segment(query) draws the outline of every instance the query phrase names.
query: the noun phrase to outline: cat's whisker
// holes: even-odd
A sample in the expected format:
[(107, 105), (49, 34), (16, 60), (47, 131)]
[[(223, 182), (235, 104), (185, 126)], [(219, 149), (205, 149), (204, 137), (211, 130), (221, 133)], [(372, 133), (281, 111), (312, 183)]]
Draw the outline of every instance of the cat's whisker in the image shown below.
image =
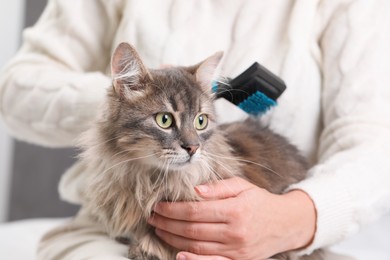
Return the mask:
[(165, 192), (164, 186), (166, 175), (166, 169), (168, 166), (168, 160), (164, 159), (163, 161), (162, 159), (162, 165), (158, 166), (153, 172), (153, 174), (157, 171), (158, 171), (158, 175), (156, 180), (154, 181), (152, 190), (154, 191), (157, 187), (157, 194), (161, 194), (161, 189)]
[(234, 160), (240, 162), (248, 163), (253, 164), (265, 169), (278, 176), (282, 178), (282, 176), (278, 173), (270, 168), (262, 164), (248, 160), (240, 158), (230, 157), (217, 155), (215, 154), (209, 153), (207, 154), (211, 157), (213, 156), (219, 158), (230, 160)]
[(102, 142), (90, 145), (90, 148), (94, 148), (99, 146), (107, 144), (109, 142), (120, 138), (120, 136), (116, 136), (116, 137), (106, 140)]
[[(205, 168), (215, 174), (211, 177), (215, 177), (217, 178), (213, 178), (212, 182), (213, 181), (217, 182), (222, 180), (226, 178), (224, 178), (209, 165), (209, 164), (206, 163), (202, 166), (207, 167)], [(232, 188), (227, 185), (226, 184), (225, 182), (221, 182), (226, 188), (228, 190), (235, 196), (239, 195), (235, 192), (234, 192)], [(220, 163), (216, 161), (216, 163), (217, 163), (219, 164)], [(231, 177), (235, 176), (233, 175), (233, 173)]]
[(209, 169), (214, 173), (217, 178), (216, 177), (215, 181), (219, 181), (223, 179), (225, 179), (231, 177), (237, 176), (237, 173), (232, 172), (232, 170), (226, 167), (223, 163), (218, 160), (214, 158), (208, 157), (211, 161), (217, 164), (221, 167), (224, 168), (224, 173), (229, 176), (223, 176), (219, 173), (214, 170), (215, 169), (211, 167), (210, 164), (207, 164), (206, 167), (208, 166)]
[(229, 168), (227, 168), (225, 164), (221, 162), (216, 158), (214, 158), (211, 156), (213, 155), (208, 152), (203, 151), (204, 155), (206, 155), (208, 160), (210, 160), (215, 163), (219, 165), (223, 168), (225, 169), (225, 173), (229, 174), (230, 176), (234, 176), (237, 174), (232, 172), (231, 171)]
[[(156, 167), (151, 174), (151, 176), (154, 176), (157, 171), (158, 171), (160, 172), (156, 174), (157, 178), (155, 179), (153, 183), (152, 190), (155, 190), (156, 188), (159, 184), (160, 179), (162, 178), (161, 173), (161, 168), (157, 167)], [(165, 164), (165, 160), (163, 163), (163, 168)]]
[(165, 186), (164, 191), (164, 197), (167, 198), (169, 197), (169, 191), (168, 187), (169, 187), (168, 183), (169, 181), (169, 177), (168, 172), (169, 174), (169, 169), (170, 163), (168, 159), (167, 162), (164, 173), (163, 172), (164, 179), (163, 177), (163, 182)]
[(210, 172), (213, 174), (209, 175), (209, 179), (211, 179), (211, 181), (216, 181), (220, 179), (222, 179), (222, 178), (218, 172), (216, 171), (215, 170), (210, 164), (204, 161), (203, 160), (201, 164), (200, 164), (202, 168), (208, 172)]
[[(166, 176), (165, 171), (167, 170), (165, 170), (168, 164), (168, 161), (164, 159), (162, 167), (160, 168), (156, 168), (156, 170), (158, 169), (159, 171), (158, 177), (154, 185), (153, 190), (156, 188), (157, 185), (158, 189), (157, 193), (160, 194), (161, 189), (163, 188), (163, 184), (165, 180)], [(164, 174), (163, 172), (164, 170)]]
[[(212, 155), (209, 154), (211, 153), (205, 152), (205, 155), (208, 155), (208, 159), (216, 163), (222, 167), (223, 169), (224, 167), (225, 173), (226, 173), (232, 177), (236, 175), (236, 173), (231, 172), (231, 170), (230, 169), (226, 167), (226, 165), (215, 158), (212, 158)], [(221, 177), (220, 179), (222, 179)]]
[(132, 150), (127, 149), (125, 150), (124, 150), (114, 154), (114, 155), (111, 156), (111, 159), (121, 154), (126, 153), (132, 152), (135, 151), (139, 151), (142, 149), (130, 149)]
[(102, 175), (108, 171), (125, 163), (126, 163), (137, 160), (142, 159), (148, 158), (156, 155), (158, 153), (152, 153), (154, 154), (145, 155), (147, 156), (142, 156), (134, 158), (131, 158), (120, 162), (115, 164), (107, 169), (102, 173)]
[(120, 154), (127, 153), (125, 154), (120, 156), (118, 159), (120, 159), (126, 156), (128, 156), (127, 152), (128, 153), (136, 151), (145, 151), (145, 149), (126, 149), (124, 150), (123, 150), (114, 154), (110, 157), (110, 160), (114, 159), (114, 158), (119, 156)]
[[(235, 191), (229, 186), (225, 183), (227, 182), (221, 182), (221, 181), (226, 178), (223, 178), (209, 165), (207, 164), (203, 165), (209, 170), (213, 172), (216, 176), (218, 178), (212, 181), (218, 181), (222, 183), (225, 187), (225, 188), (231, 192), (231, 194), (234, 194), (234, 196), (238, 196), (240, 194)], [(244, 200), (248, 200), (247, 196), (243, 197)], [(229, 177), (232, 177), (237, 176), (233, 174)], [(218, 161), (214, 161), (217, 163), (221, 165)]]

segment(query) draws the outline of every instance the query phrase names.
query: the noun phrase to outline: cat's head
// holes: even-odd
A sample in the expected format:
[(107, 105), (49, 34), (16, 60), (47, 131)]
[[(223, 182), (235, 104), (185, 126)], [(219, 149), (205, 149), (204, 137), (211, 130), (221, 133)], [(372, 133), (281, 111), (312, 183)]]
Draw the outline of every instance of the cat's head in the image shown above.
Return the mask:
[(173, 67), (155, 70), (150, 70), (146, 68), (134, 48), (126, 43), (121, 43), (115, 51), (112, 57), (111, 67), (113, 79), (113, 87), (109, 95), (109, 109), (105, 116), (106, 120), (103, 124), (105, 139), (110, 140), (110, 145), (117, 155), (125, 159), (137, 161), (162, 168), (179, 169), (198, 163), (208, 155), (215, 132), (216, 122), (211, 85), (216, 69), (222, 57), (222, 52), (217, 53), (198, 64), (190, 67)]

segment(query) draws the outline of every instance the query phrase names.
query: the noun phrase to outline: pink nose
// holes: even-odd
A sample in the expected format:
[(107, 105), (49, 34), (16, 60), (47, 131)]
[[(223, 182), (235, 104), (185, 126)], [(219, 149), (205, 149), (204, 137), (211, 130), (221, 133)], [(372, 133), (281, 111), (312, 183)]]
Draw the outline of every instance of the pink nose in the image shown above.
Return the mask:
[(199, 145), (189, 145), (185, 146), (182, 146), (183, 150), (184, 148), (190, 156), (194, 155), (199, 147)]

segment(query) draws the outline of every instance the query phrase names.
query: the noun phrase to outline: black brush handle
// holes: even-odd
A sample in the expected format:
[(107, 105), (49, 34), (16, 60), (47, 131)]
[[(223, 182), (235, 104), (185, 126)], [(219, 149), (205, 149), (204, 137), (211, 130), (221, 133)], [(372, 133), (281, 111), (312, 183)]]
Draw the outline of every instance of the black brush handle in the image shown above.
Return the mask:
[(226, 85), (219, 83), (217, 94), (217, 97), (222, 97), (233, 103), (237, 105), (248, 98), (250, 96), (258, 91), (264, 94), (275, 101), (285, 90), (286, 86), (282, 79), (277, 76), (271, 72), (263, 66), (256, 62), (247, 69), (242, 73), (235, 78), (229, 81), (228, 85)]

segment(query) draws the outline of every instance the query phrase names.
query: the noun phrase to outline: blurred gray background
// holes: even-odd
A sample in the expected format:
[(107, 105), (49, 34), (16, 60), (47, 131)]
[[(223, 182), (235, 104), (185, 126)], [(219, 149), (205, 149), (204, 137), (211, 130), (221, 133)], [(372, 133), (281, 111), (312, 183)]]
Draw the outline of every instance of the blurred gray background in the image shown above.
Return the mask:
[[(0, 126), (0, 134), (2, 134), (1, 149), (1, 159), (4, 160), (3, 165), (8, 164), (8, 166), (2, 168), (0, 175), (2, 182), (0, 185), (0, 200), (3, 192), (3, 201), (0, 205), (0, 221), (10, 221), (28, 218), (49, 217), (61, 217), (74, 215), (77, 211), (78, 207), (60, 201), (57, 190), (59, 179), (66, 169), (70, 167), (75, 160), (76, 152), (71, 149), (50, 149), (44, 148), (18, 141), (13, 140), (5, 133), (4, 126)], [(20, 27), (30, 27), (36, 22), (43, 10), (46, 4), (47, 0), (20, 0), (21, 18)], [(15, 50), (20, 46), (21, 34), (21, 28), (19, 28), (19, 33), (16, 42)], [(2, 60), (1, 67), (5, 64)]]

